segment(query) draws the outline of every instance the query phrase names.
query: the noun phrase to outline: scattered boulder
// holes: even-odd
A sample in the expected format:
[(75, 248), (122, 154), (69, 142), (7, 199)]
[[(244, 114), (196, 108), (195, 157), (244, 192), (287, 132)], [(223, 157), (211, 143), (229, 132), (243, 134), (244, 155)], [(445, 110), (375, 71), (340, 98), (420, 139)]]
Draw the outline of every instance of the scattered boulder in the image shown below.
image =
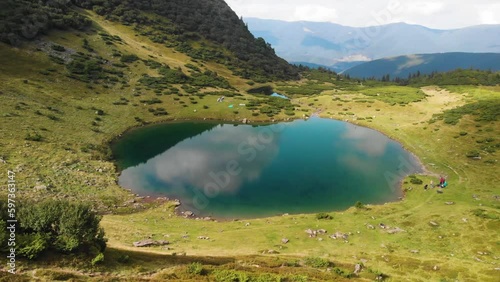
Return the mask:
[(430, 225), (435, 227), (439, 226), (439, 224), (433, 221), (430, 221), (429, 223)]
[(336, 232), (336, 233), (330, 236), (330, 238), (335, 239), (342, 239), (347, 240), (348, 238), (348, 234), (347, 234), (340, 232)]
[(41, 184), (34, 186), (34, 190), (36, 191), (40, 191), (47, 190), (47, 186), (42, 184)]
[(198, 239), (207, 240), (211, 239), (210, 238), (206, 236), (198, 236)]
[(250, 226), (252, 224), (250, 222), (246, 222), (245, 225), (246, 226)]
[(379, 226), (380, 228), (385, 229), (386, 227), (387, 226), (383, 223), (380, 223)]
[(375, 227), (373, 225), (369, 224), (367, 224), (367, 228), (370, 229), (375, 229)]
[(361, 264), (357, 264), (355, 265), (354, 274), (358, 275), (362, 268)]
[(411, 250), (410, 252), (415, 254), (419, 253), (419, 250)]
[(133, 243), (134, 247), (140, 247), (157, 246), (161, 246), (169, 244), (169, 242), (168, 241), (160, 240), (146, 239), (138, 241), (134, 242)]
[(465, 224), (466, 223), (468, 222), (467, 218), (462, 218), (462, 220)]
[(136, 203), (136, 200), (135, 199), (131, 199), (124, 202), (125, 207), (126, 206)]
[(456, 203), (452, 201), (448, 201), (444, 203), (447, 205), (453, 205)]
[(246, 118), (245, 117), (242, 121), (243, 124), (247, 124), (248, 123), (248, 119)]
[(177, 207), (181, 205), (181, 204), (180, 200), (176, 200), (178, 199), (174, 200), (173, 205)]
[(143, 209), (144, 207), (144, 205), (140, 203), (134, 203), (133, 206), (134, 209)]
[(316, 237), (317, 233), (315, 230), (308, 229), (304, 231), (309, 235), (310, 238)]
[(398, 233), (400, 232), (404, 232), (406, 231), (398, 227), (394, 227), (394, 228), (389, 229), (388, 228), (387, 233), (392, 234)]
[(439, 270), (439, 266), (435, 265), (433, 268), (434, 272), (435, 271)]
[(324, 229), (319, 229), (315, 232), (317, 232), (317, 234), (325, 234), (328, 232)]
[(279, 254), (279, 252), (272, 249), (270, 249), (266, 251), (261, 252), (264, 254)]
[(290, 240), (286, 238), (282, 238), (281, 241), (283, 244), (287, 244), (289, 241)]
[(185, 211), (184, 214), (185, 217), (190, 217), (194, 216), (194, 213), (191, 211)]

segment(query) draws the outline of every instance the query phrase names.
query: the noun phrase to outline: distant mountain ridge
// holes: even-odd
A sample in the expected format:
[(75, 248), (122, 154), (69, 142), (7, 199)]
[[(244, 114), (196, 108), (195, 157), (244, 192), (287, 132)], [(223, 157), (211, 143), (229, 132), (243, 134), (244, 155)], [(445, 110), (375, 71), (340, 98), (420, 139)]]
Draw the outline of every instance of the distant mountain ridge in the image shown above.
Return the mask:
[(248, 25), (249, 30), (257, 37), (262, 37), (273, 46), (277, 54), (290, 62), (305, 62), (323, 65), (339, 71), (343, 68), (338, 66), (347, 62), (364, 62), (382, 58), (414, 54), (428, 54), (452, 52), (487, 53), (500, 53), (500, 25), (481, 25), (458, 29), (448, 30), (431, 29), (423, 26), (403, 23), (396, 23), (373, 27), (350, 27), (332, 23), (320, 22), (291, 22), (253, 18), (244, 18), (244, 22)]
[(361, 78), (369, 78), (373, 77), (379, 79), (387, 75), (392, 79), (397, 77), (405, 79), (410, 75), (418, 73), (423, 74), (430, 74), (433, 72), (443, 72), (458, 69), (475, 69), (496, 71), (500, 71), (500, 53), (465, 53), (454, 52), (450, 53), (426, 54), (420, 54), (392, 57), (375, 60), (359, 65), (353, 67), (343, 72), (343, 73), (352, 77)]

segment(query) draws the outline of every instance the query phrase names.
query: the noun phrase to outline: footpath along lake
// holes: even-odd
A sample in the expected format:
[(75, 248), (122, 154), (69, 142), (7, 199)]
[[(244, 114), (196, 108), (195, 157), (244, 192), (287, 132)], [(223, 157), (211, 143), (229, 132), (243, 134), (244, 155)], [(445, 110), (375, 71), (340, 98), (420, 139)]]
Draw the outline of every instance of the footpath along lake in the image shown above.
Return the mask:
[(194, 211), (197, 215), (221, 218), (246, 218), (270, 216), (285, 213), (309, 213), (347, 209), (357, 202), (376, 204), (397, 200), (403, 194), (398, 183), (404, 176), (422, 171), (419, 161), (398, 143), (377, 131), (345, 122), (314, 117), (308, 120), (297, 120), (292, 122), (266, 125), (240, 125), (217, 122), (177, 122), (148, 126), (130, 131), (112, 145), (114, 156), (121, 171), (119, 182), (121, 186), (141, 195), (164, 196), (181, 200), (183, 209)]

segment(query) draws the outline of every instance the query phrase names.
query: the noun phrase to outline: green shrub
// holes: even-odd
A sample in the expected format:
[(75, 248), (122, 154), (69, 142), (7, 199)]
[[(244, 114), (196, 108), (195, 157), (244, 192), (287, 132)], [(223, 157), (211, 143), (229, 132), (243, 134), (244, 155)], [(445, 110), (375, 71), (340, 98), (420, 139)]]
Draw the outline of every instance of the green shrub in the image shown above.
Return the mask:
[(289, 277), (290, 281), (295, 282), (306, 282), (310, 281), (308, 277), (303, 275), (294, 275)]
[(131, 63), (136, 61), (140, 59), (139, 58), (137, 55), (133, 54), (128, 54), (126, 55), (122, 55), (120, 59), (120, 62), (125, 63)]
[(279, 275), (268, 273), (259, 274), (259, 275), (255, 277), (252, 277), (251, 281), (260, 282), (279, 282), (283, 281), (282, 277)]
[(474, 151), (470, 151), (466, 153), (466, 157), (471, 158), (476, 158), (480, 157), (480, 153), (476, 150), (472, 150)]
[[(20, 234), (24, 234), (32, 236), (33, 240), (27, 240), (28, 244), (20, 247), (26, 247), (26, 252), (33, 252), (34, 248), (30, 247), (34, 244), (42, 245), (41, 238), (48, 238), (47, 241), (51, 244), (47, 247), (60, 251), (65, 252), (89, 251), (95, 249), (101, 252), (106, 248), (106, 240), (104, 237), (104, 231), (99, 227), (100, 217), (87, 205), (79, 203), (73, 203), (65, 201), (46, 200), (38, 203), (27, 203), (20, 208), (18, 212), (18, 218), (20, 229)], [(38, 233), (41, 237), (36, 237)]]
[(63, 48), (63, 46), (54, 44), (54, 45), (51, 46), (51, 49), (55, 50), (53, 51), (64, 52), (66, 50), (64, 46)]
[(363, 202), (357, 201), (354, 206), (356, 207), (354, 208), (360, 209), (364, 209), (366, 208), (364, 204), (362, 203)]
[(333, 272), (342, 277), (347, 278), (351, 278), (353, 275), (353, 273), (347, 272), (337, 267), (334, 267), (332, 270)]
[(47, 117), (51, 120), (55, 121), (59, 121), (60, 119), (60, 118), (52, 114), (48, 114)]
[(39, 142), (43, 140), (43, 138), (40, 134), (35, 132), (36, 133), (30, 134), (32, 133), (28, 133), (25, 138), (25, 140), (30, 141), (32, 141)]
[(187, 268), (187, 272), (190, 274), (199, 275), (203, 275), (205, 271), (204, 272), (203, 266), (201, 263), (197, 262), (192, 262), (194, 263), (189, 264)]
[(410, 176), (410, 183), (418, 185), (423, 184), (423, 181), (415, 176)]
[(104, 262), (104, 255), (103, 253), (99, 253), (96, 257), (93, 258), (91, 262), (92, 266), (94, 266), (98, 264), (100, 264)]
[(19, 250), (19, 254), (29, 259), (33, 259), (37, 257), (48, 248), (49, 244), (49, 236), (44, 233), (36, 233), (32, 234), (21, 234), (19, 237), (19, 245), (22, 246)]
[(334, 218), (330, 215), (326, 213), (322, 213), (324, 212), (316, 214), (316, 218), (319, 220), (323, 219), (327, 219), (330, 220)]
[(499, 219), (499, 216), (494, 214), (488, 213), (486, 210), (482, 209), (474, 209), (476, 210), (472, 210), (472, 214), (478, 217), (486, 219), (495, 219), (493, 220)]
[(215, 279), (215, 281), (222, 282), (246, 282), (251, 281), (246, 273), (233, 270), (216, 270), (212, 272)]
[(325, 259), (317, 257), (309, 257), (304, 260), (305, 265), (316, 268), (323, 268), (331, 266), (332, 264), (331, 262)]
[(154, 98), (147, 100), (140, 100), (140, 102), (145, 104), (149, 105), (161, 103), (163, 102), (159, 99), (155, 97), (156, 98)]

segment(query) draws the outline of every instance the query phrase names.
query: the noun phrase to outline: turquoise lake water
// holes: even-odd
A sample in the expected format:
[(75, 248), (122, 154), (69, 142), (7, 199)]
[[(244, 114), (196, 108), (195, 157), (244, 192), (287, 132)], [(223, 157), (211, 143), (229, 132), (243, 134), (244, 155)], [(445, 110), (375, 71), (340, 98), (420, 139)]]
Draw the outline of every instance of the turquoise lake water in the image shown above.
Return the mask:
[(421, 172), (420, 163), (399, 144), (377, 131), (343, 122), (329, 119), (313, 118), (294, 122), (266, 125), (240, 125), (209, 122), (183, 122), (162, 124), (140, 128), (129, 132), (111, 146), (121, 172), (119, 184), (141, 195), (162, 196), (180, 199), (184, 210), (190, 210), (201, 216), (212, 216), (220, 218), (244, 218), (269, 216), (286, 213), (307, 213), (347, 209), (356, 202), (378, 204), (396, 200), (403, 194), (398, 184), (404, 175)]

